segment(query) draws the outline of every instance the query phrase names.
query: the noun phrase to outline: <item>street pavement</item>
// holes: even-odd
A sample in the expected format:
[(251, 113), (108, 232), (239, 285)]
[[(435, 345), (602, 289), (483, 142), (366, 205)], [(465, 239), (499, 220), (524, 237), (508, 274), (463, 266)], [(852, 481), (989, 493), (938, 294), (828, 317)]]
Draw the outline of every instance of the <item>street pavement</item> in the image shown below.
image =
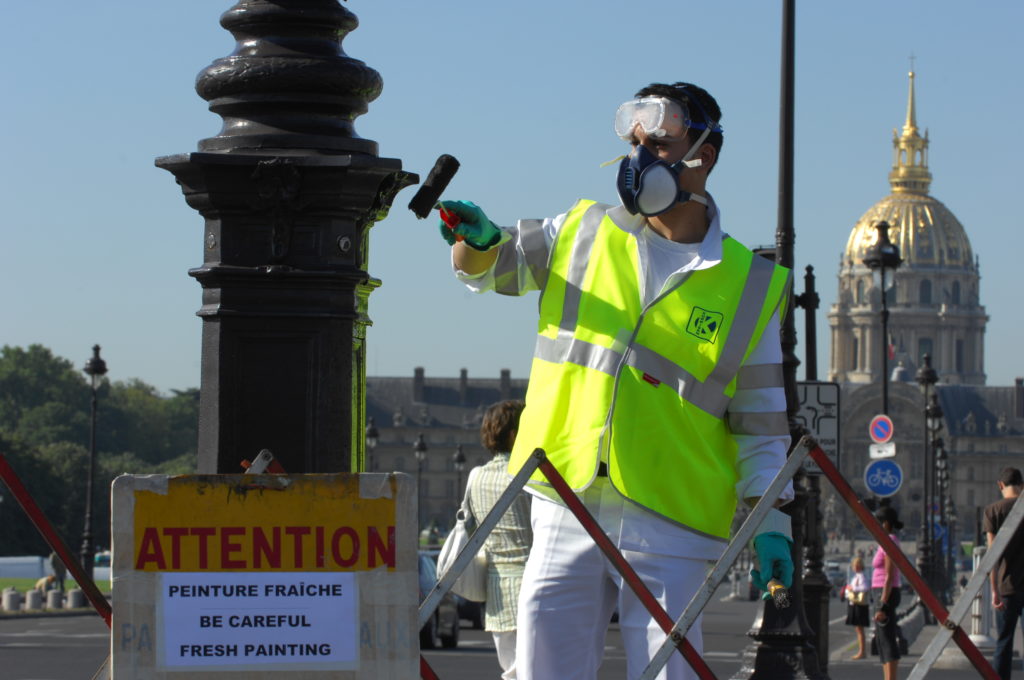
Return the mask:
[[(93, 613), (62, 614), (48, 616), (0, 615), (0, 677), (4, 680), (66, 680), (90, 677), (102, 664), (108, 653), (109, 633), (101, 618)], [(761, 606), (759, 602), (723, 600), (715, 597), (704, 614), (705, 658), (717, 677), (724, 680), (741, 670), (744, 650), (752, 641), (747, 634)], [(464, 621), (459, 646), (452, 650), (425, 651), (424, 657), (442, 680), (477, 680), (500, 677), (490, 633), (471, 629)], [(881, 677), (881, 669), (876, 656), (854, 662), (848, 659), (856, 650), (855, 631), (844, 624), (845, 606), (834, 597), (830, 604), (830, 650), (827, 676), (833, 680), (862, 680)], [(604, 662), (598, 676), (598, 680), (623, 680), (625, 676), (625, 656), (617, 625), (612, 623), (607, 637)], [(910, 654), (900, 663), (898, 678), (906, 678), (936, 632), (938, 626), (926, 626), (910, 647)], [(967, 680), (981, 677), (971, 667), (959, 669), (935, 669), (927, 677), (936, 680)]]

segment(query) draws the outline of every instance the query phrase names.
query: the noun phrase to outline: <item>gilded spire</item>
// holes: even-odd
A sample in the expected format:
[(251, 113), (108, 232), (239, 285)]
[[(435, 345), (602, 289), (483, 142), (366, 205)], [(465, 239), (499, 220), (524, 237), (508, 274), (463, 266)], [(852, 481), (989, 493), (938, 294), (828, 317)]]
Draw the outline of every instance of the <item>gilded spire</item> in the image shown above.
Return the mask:
[(916, 193), (927, 194), (931, 180), (931, 175), (928, 169), (927, 154), (929, 142), (927, 134), (922, 138), (917, 130), (916, 117), (915, 72), (909, 71), (909, 91), (906, 118), (901, 135), (894, 129), (893, 133), (894, 157), (892, 169), (889, 176), (893, 193)]
[(917, 132), (916, 120), (916, 112), (914, 82), (915, 72), (909, 71), (909, 91), (906, 120), (903, 129), (904, 136), (913, 134)]

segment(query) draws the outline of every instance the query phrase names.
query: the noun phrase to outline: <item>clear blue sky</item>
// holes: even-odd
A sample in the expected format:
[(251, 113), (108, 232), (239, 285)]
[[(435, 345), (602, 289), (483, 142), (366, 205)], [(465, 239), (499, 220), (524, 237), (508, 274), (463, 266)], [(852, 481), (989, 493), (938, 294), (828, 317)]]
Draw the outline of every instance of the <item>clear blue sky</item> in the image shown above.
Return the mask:
[[(153, 166), (154, 157), (195, 150), (198, 140), (217, 134), (221, 121), (192, 90), (197, 72), (234, 49), (234, 38), (217, 23), (229, 0), (14, 2), (4, 8), (5, 38), (0, 44), (2, 91), (2, 246), (0, 250), (0, 345), (41, 343), (80, 366), (99, 342), (113, 379), (139, 378), (165, 391), (199, 385), (201, 288), (186, 272), (202, 262), (202, 219), (185, 202), (171, 175)], [(361, 136), (379, 141), (381, 154), (424, 176), (440, 153), (454, 154), (463, 164), (445, 197), (474, 200), (499, 224), (564, 212), (579, 196), (613, 202), (615, 169), (598, 166), (624, 151), (610, 125), (616, 106), (648, 81), (690, 80), (708, 88), (722, 104), (726, 146), (709, 186), (722, 208), (725, 230), (749, 245), (773, 244), (777, 217), (779, 80), (781, 3), (762, 0), (630, 4), (605, 0), (489, 2), (470, 0), (349, 1), (345, 3), (361, 23), (344, 41), (345, 52), (381, 72), (385, 90), (356, 125)], [(818, 313), (820, 378), (828, 371), (827, 311), (836, 295), (838, 260), (853, 225), (871, 205), (888, 194), (892, 129), (904, 122), (910, 54), (916, 57), (918, 122), (931, 136), (932, 193), (964, 223), (982, 267), (981, 299), (990, 317), (985, 347), (988, 383), (1005, 385), (1023, 374), (1020, 258), (1024, 90), (1022, 86), (1024, 2), (990, 0), (971, 7), (946, 0), (821, 2), (797, 1), (795, 215), (798, 291), (805, 264), (815, 265), (823, 307)], [(400, 193), (390, 217), (372, 230), (370, 273), (385, 282), (370, 298), (369, 374), (407, 376), (422, 365), (429, 375), (495, 377), (502, 366), (525, 378), (532, 354), (536, 300), (472, 295), (453, 279), (433, 221), (417, 221), (405, 207), (415, 189)]]

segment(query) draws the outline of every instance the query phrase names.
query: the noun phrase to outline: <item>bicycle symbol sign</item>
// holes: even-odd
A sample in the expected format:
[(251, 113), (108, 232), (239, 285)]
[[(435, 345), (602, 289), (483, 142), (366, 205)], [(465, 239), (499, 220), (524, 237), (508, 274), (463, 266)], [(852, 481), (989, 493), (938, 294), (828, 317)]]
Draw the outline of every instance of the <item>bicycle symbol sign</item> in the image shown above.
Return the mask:
[(900, 489), (903, 479), (903, 473), (901, 467), (891, 459), (880, 459), (873, 461), (866, 466), (864, 476), (865, 485), (870, 492), (877, 496), (884, 497), (892, 496)]

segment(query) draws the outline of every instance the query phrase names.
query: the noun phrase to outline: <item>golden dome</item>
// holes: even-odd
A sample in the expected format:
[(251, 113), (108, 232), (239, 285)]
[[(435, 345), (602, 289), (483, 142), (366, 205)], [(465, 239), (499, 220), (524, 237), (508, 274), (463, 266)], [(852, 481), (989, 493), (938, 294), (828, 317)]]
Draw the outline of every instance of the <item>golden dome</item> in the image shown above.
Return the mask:
[(972, 248), (963, 226), (948, 208), (938, 200), (926, 195), (907, 193), (893, 193), (872, 206), (858, 221), (851, 232), (845, 251), (845, 265), (860, 266), (867, 250), (878, 241), (876, 223), (884, 220), (890, 224), (889, 238), (898, 248), (903, 261), (902, 268), (914, 267), (973, 270), (975, 266)]
[(917, 129), (914, 84), (914, 72), (909, 72), (909, 93), (906, 119), (901, 134), (894, 130), (894, 160), (889, 177), (892, 193), (871, 207), (858, 221), (851, 232), (844, 255), (844, 267), (861, 266), (866, 250), (878, 241), (876, 223), (883, 220), (890, 224), (889, 238), (899, 249), (904, 268), (924, 267), (975, 271), (973, 250), (963, 226), (945, 205), (928, 195), (931, 179), (927, 161), (928, 136), (921, 137)]

